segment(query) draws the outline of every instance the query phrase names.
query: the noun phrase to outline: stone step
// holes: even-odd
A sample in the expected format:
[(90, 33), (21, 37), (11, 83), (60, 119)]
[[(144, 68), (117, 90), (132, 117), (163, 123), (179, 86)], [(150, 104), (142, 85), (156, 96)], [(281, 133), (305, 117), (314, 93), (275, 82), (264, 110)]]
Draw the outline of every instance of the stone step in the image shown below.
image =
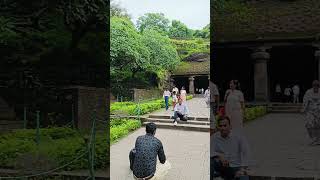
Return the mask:
[(290, 109), (291, 111), (291, 109), (295, 110), (299, 110), (303, 108), (301, 107), (284, 107), (286, 106), (279, 107), (271, 106), (273, 107), (268, 107), (268, 109), (276, 109), (283, 110)]
[[(160, 119), (171, 119), (171, 116), (169, 115), (149, 115), (149, 118)], [(204, 121), (209, 121), (209, 118), (207, 117), (188, 117), (188, 120)]]
[(297, 104), (289, 103), (270, 103), (272, 104), (268, 104), (268, 106), (295, 106), (293, 107), (299, 106), (299, 107), (303, 105), (301, 103)]
[[(178, 121), (179, 124), (187, 124), (202, 125), (210, 125), (210, 122), (208, 121), (201, 121), (193, 120), (190, 120), (186, 121)], [(161, 119), (151, 118), (147, 118), (143, 121), (152, 122), (170, 123), (173, 123), (173, 119)]]
[[(175, 127), (174, 124), (172, 122), (170, 123), (155, 122), (155, 123), (157, 126), (157, 128), (174, 129), (190, 131), (194, 131), (209, 132), (210, 126), (208, 125), (202, 125), (186, 124), (180, 124), (178, 123)], [(143, 125), (144, 126), (148, 123), (150, 122), (144, 122)]]
[(300, 113), (300, 110), (268, 110), (269, 113)]

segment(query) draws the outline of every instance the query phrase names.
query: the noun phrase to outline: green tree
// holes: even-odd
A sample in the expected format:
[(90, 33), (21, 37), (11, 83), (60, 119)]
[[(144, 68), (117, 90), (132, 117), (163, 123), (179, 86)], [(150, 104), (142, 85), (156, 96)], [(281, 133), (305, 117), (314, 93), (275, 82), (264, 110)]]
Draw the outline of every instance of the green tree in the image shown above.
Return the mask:
[(169, 19), (166, 18), (163, 13), (146, 13), (145, 15), (138, 18), (137, 23), (137, 27), (140, 32), (142, 32), (147, 29), (151, 29), (155, 30), (164, 35), (168, 34), (169, 26), (170, 28), (170, 23)]
[[(21, 66), (21, 62), (33, 66), (41, 61), (49, 61), (46, 54), (55, 54), (56, 49), (60, 49), (63, 54), (64, 59), (58, 62), (59, 58), (54, 61), (62, 65), (68, 61), (79, 60), (74, 56), (80, 51), (89, 55), (92, 47), (82, 46), (90, 41), (87, 37), (94, 38), (101, 37), (102, 32), (106, 40), (106, 30), (109, 26), (107, 24), (108, 10), (108, 5), (107, 0), (80, 0), (76, 1), (64, 0), (45, 0), (39, 1), (17, 0), (0, 1), (0, 40), (1, 51), (5, 51), (0, 56), (2, 63), (9, 63)], [(100, 56), (102, 50), (108, 49), (105, 42), (94, 45), (100, 48)], [(102, 59), (106, 59), (105, 51)], [(35, 75), (38, 70), (31, 74)], [(31, 67), (30, 69), (35, 69)]]
[(179, 57), (176, 50), (174, 45), (172, 44), (170, 39), (166, 36), (161, 35), (161, 34), (154, 30), (145, 30), (143, 33), (142, 40), (148, 49), (150, 53), (150, 65), (149, 69), (153, 71), (158, 71), (163, 69), (167, 70), (171, 70), (175, 68), (175, 67), (179, 62)]
[(206, 25), (203, 29), (199, 30), (195, 30), (195, 31), (193, 35), (194, 37), (199, 38), (203, 38), (207, 39), (210, 38), (210, 24)]
[(193, 33), (191, 29), (188, 28), (185, 24), (180, 21), (176, 20), (173, 20), (169, 29), (169, 34), (170, 38), (192, 38)]
[(110, 42), (111, 42), (110, 53), (110, 68), (112, 74), (116, 74), (124, 71), (128, 71), (132, 72), (132, 77), (134, 77), (137, 72), (147, 69), (150, 65), (149, 58), (150, 54), (147, 48), (144, 44), (141, 36), (137, 31), (132, 23), (128, 18), (111, 17)]
[(111, 0), (110, 5), (110, 15), (111, 17), (115, 16), (120, 17), (125, 17), (129, 19), (131, 19), (131, 18), (126, 9), (121, 7), (121, 5), (117, 2), (116, 2), (113, 0)]

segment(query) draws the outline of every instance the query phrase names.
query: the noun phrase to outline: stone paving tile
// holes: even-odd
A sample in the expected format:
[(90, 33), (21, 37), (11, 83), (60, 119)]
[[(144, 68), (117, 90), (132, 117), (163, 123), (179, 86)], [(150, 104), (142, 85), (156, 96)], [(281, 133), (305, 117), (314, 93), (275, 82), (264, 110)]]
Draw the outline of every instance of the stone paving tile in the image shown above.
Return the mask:
[[(197, 97), (194, 98), (186, 102), (190, 112), (190, 115), (188, 116), (205, 117), (209, 117), (210, 113), (210, 109), (207, 106), (205, 102), (205, 98)], [(167, 112), (164, 107), (163, 109), (154, 112), (150, 114), (159, 115), (173, 115), (172, 107), (171, 106)]]
[[(185, 131), (166, 129), (158, 129), (156, 133), (156, 137), (162, 141), (167, 158), (167, 159), (171, 164), (171, 168), (168, 174), (164, 180), (209, 180), (209, 133), (201, 132)], [(138, 136), (145, 134), (145, 128), (141, 128), (134, 132), (125, 138), (121, 140), (115, 144), (111, 146), (110, 150), (111, 150), (110, 160), (111, 164), (110, 171), (110, 176), (112, 180), (124, 180), (131, 179), (131, 172), (129, 168), (129, 161), (128, 154), (130, 150), (134, 147), (135, 141)]]
[(304, 122), (302, 114), (269, 114), (245, 125), (245, 132), (248, 138), (252, 151), (255, 162), (255, 166), (252, 168), (256, 175), (276, 176), (293, 177), (312, 177), (316, 176), (320, 177), (320, 146), (308, 146), (309, 141), (305, 127), (304, 129)]

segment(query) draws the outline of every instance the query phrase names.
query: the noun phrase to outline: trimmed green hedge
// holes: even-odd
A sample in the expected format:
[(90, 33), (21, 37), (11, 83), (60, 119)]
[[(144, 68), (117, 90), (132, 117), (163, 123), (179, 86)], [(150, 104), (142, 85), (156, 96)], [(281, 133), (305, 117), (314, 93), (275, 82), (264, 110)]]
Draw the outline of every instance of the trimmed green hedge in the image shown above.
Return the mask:
[(111, 144), (115, 143), (116, 142), (121, 138), (128, 135), (130, 132), (135, 130), (141, 127), (141, 123), (139, 120), (121, 119), (112, 119), (111, 121), (110, 134), (110, 138)]
[[(110, 111), (111, 114), (117, 114), (134, 115), (138, 115), (138, 103), (130, 102), (119, 102), (111, 104)], [(165, 104), (163, 99), (156, 99), (158, 100), (154, 100), (140, 103), (140, 115), (143, 115), (154, 111), (165, 107)], [(192, 94), (191, 96), (190, 94), (188, 97), (187, 95), (187, 100), (189, 100), (193, 98)], [(169, 104), (171, 107), (172, 103), (172, 98), (169, 98)]]
[(250, 121), (262, 116), (265, 116), (263, 115), (267, 114), (267, 110), (266, 106), (258, 106), (254, 107), (248, 108), (245, 109), (245, 113), (244, 122)]
[[(18, 159), (20, 160), (30, 156), (34, 161), (39, 153), (41, 155), (57, 166), (61, 166), (68, 163), (86, 151), (87, 146), (82, 135), (77, 131), (70, 128), (58, 127), (54, 127), (56, 128), (40, 129), (40, 143), (38, 148), (35, 141), (36, 134), (34, 129), (20, 130), (0, 136), (0, 168), (16, 168), (16, 164), (14, 164)], [(96, 141), (95, 150), (95, 168), (102, 169), (107, 167), (109, 159), (109, 145), (106, 134), (101, 133), (97, 133), (95, 143)], [(87, 154), (76, 162), (64, 168), (66, 170), (86, 169), (88, 167)]]
[[(267, 114), (267, 107), (265, 106), (257, 106), (253, 107), (250, 107), (245, 109), (244, 120), (244, 122), (252, 121), (253, 120), (263, 116), (266, 114)], [(217, 121), (219, 119), (219, 115), (217, 115), (216, 118)]]

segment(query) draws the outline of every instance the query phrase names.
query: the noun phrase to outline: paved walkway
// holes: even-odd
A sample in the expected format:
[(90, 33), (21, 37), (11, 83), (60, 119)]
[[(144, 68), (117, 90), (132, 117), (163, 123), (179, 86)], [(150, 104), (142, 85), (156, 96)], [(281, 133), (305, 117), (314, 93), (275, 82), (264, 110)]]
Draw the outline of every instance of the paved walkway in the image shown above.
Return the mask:
[[(167, 158), (171, 165), (171, 168), (165, 180), (209, 180), (209, 147), (210, 149), (209, 140), (210, 142), (209, 133), (205, 132), (186, 131), (167, 129), (157, 129), (156, 137), (162, 141)], [(123, 180), (132, 179), (132, 174), (129, 168), (129, 160), (128, 153), (133, 148), (137, 137), (145, 134), (145, 128), (141, 128), (134, 132), (117, 143), (111, 146), (110, 151), (111, 152), (110, 159), (111, 165), (110, 170), (111, 180)], [(209, 108), (207, 108), (204, 98), (193, 98), (187, 102), (191, 116), (204, 117), (209, 117)], [(162, 109), (151, 114), (164, 115), (172, 115), (173, 111)]]
[(313, 177), (317, 175), (320, 177), (320, 146), (309, 146), (308, 143), (310, 142), (305, 129), (302, 115), (298, 114), (269, 114), (265, 116), (249, 123), (245, 127), (245, 132), (248, 138), (256, 165), (253, 168), (256, 175), (291, 177)]
[[(209, 180), (209, 133), (201, 132), (185, 131), (166, 129), (157, 129), (156, 137), (162, 141), (167, 158), (171, 165), (171, 169), (170, 169), (168, 174), (164, 180)], [(110, 170), (110, 176), (112, 180), (127, 180), (131, 179), (131, 172), (129, 166), (129, 152), (134, 146), (136, 138), (141, 135), (145, 135), (145, 128), (141, 128), (134, 132), (125, 138), (121, 140), (117, 143), (111, 146), (110, 151), (111, 151), (110, 160), (111, 165)]]
[[(186, 102), (189, 109), (190, 114), (188, 115), (193, 117), (195, 116), (198, 117), (209, 117), (210, 113), (209, 109), (206, 104), (205, 102), (205, 98), (197, 97), (194, 98)], [(169, 107), (168, 111), (165, 110), (165, 108), (163, 108), (160, 110), (156, 111), (150, 114), (159, 115), (173, 115), (172, 107), (173, 106)]]

